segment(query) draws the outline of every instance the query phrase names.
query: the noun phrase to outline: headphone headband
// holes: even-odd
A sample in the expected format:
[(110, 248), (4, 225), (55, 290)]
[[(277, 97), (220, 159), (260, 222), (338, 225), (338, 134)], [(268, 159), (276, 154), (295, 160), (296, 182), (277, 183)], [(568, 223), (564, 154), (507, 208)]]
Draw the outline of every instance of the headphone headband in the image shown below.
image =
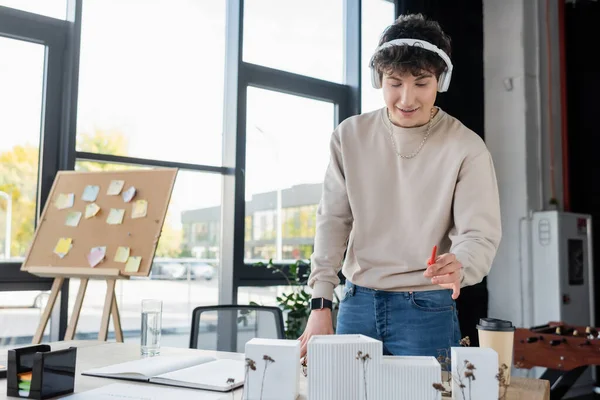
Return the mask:
[(409, 46), (420, 47), (426, 50), (436, 53), (445, 63), (447, 67), (445, 71), (440, 75), (439, 80), (438, 91), (443, 92), (447, 91), (449, 86), (453, 67), (453, 65), (448, 55), (441, 49), (429, 42), (419, 39), (401, 38), (399, 39), (395, 39), (378, 46), (374, 52), (370, 62), (370, 67), (372, 70), (372, 83), (375, 88), (381, 88), (381, 79), (373, 64), (374, 57), (381, 51), (389, 47), (407, 45)]

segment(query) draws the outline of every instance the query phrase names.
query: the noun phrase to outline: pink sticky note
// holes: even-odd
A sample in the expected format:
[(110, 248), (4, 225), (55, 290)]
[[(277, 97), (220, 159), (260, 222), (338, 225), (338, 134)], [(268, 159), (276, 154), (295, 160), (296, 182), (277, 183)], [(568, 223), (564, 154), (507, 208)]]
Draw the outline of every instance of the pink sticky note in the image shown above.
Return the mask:
[(105, 256), (106, 252), (106, 247), (104, 246), (100, 246), (102, 247), (93, 247), (87, 257), (88, 262), (92, 268), (96, 266), (101, 262), (102, 262)]

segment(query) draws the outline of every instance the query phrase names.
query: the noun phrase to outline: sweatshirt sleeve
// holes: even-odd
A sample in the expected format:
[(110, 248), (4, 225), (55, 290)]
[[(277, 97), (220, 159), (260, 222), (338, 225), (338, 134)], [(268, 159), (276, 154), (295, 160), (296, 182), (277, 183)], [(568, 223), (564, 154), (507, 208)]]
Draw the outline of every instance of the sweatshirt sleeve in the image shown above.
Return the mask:
[(452, 243), (451, 251), (463, 265), (463, 275), (461, 279), (461, 286), (469, 286), (480, 282), (489, 272), (500, 242), (502, 234), (501, 227), (501, 218), (497, 180), (491, 155), (487, 149), (474, 157), (464, 159), (455, 189), (453, 207), (454, 227), (448, 235)]
[(330, 144), (330, 160), (325, 174), (321, 199), (317, 209), (316, 222), (316, 230), (314, 244), (314, 251), (311, 257), (311, 273), (308, 280), (309, 287), (313, 289), (313, 298), (323, 297), (332, 300), (334, 289), (339, 283), (338, 273), (342, 266), (342, 262), (347, 246), (348, 238), (352, 227), (353, 219), (347, 193), (340, 139), (339, 127), (332, 134)]

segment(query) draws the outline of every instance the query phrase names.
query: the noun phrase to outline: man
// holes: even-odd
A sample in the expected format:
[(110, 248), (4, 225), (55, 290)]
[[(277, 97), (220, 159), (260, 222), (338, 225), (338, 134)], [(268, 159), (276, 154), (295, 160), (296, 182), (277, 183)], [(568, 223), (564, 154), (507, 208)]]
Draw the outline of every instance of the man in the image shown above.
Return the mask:
[(340, 124), (331, 136), (331, 156), (324, 180), (322, 197), (318, 210), (314, 253), (311, 258), (312, 269), (308, 284), (313, 290), (312, 311), (301, 339), (303, 357), (311, 335), (332, 334), (331, 300), (334, 288), (340, 283), (337, 274), (341, 268), (346, 280), (337, 320), (337, 334), (362, 334), (381, 340), (386, 354), (438, 356), (440, 351), (459, 344), (460, 334), (455, 302), (462, 287), (478, 283), (488, 274), (501, 239), (499, 196), (493, 162), (483, 140), (456, 119), (435, 106), (436, 94), (447, 90), (451, 79), (450, 40), (435, 21), (429, 21), (419, 14), (402, 16), (384, 32), (370, 63), (373, 87), (382, 88), (385, 108), (349, 118)]

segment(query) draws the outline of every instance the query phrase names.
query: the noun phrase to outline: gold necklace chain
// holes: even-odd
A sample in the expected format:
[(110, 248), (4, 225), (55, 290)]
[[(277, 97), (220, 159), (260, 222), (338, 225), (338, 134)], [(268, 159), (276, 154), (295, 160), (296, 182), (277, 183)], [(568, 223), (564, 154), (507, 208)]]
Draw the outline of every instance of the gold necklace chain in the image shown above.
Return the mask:
[(389, 135), (393, 145), (394, 150), (398, 157), (406, 159), (410, 159), (416, 156), (420, 151), (429, 137), (434, 113), (434, 108), (431, 109), (430, 118), (428, 124), (426, 133), (418, 148), (413, 152), (407, 155), (402, 154), (398, 151), (395, 140), (393, 136), (393, 124), (390, 117), (389, 111), (390, 110), (386, 108), (387, 115), (389, 124)]

